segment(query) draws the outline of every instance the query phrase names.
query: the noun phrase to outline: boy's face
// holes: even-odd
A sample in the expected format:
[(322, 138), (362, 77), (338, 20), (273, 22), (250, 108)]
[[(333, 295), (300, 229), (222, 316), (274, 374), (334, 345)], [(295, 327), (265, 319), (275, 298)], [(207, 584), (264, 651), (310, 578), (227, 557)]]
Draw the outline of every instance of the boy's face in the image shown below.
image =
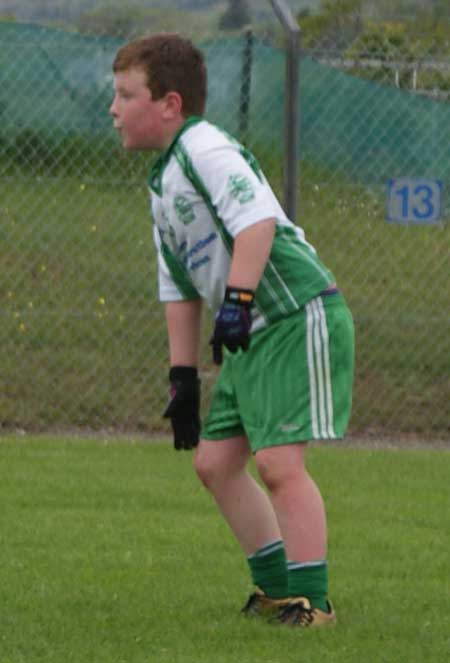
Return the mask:
[(148, 86), (145, 72), (137, 67), (114, 74), (114, 98), (109, 111), (113, 118), (115, 128), (120, 134), (123, 147), (130, 150), (137, 149), (163, 149), (170, 144), (173, 132), (172, 126), (173, 114), (167, 99), (168, 95), (161, 99), (154, 101)]

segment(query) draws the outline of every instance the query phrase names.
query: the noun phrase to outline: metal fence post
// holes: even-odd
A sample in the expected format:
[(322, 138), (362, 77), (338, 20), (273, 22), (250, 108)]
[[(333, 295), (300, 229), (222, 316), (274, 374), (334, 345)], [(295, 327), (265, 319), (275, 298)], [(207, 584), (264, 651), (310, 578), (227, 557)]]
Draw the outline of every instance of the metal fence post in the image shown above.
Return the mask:
[(247, 135), (249, 116), (251, 89), (251, 81), (253, 54), (253, 32), (251, 28), (247, 28), (244, 33), (245, 45), (244, 45), (242, 65), (240, 94), (239, 113), (239, 139), (245, 143)]
[(297, 195), (297, 184), (299, 172), (299, 129), (300, 125), (299, 112), (299, 72), (300, 28), (292, 13), (291, 9), (284, 0), (270, 0), (276, 15), (287, 35), (286, 74), (285, 87), (286, 91), (285, 102), (285, 116), (284, 139), (285, 143), (284, 154), (284, 201), (285, 211), (292, 221), (296, 221)]

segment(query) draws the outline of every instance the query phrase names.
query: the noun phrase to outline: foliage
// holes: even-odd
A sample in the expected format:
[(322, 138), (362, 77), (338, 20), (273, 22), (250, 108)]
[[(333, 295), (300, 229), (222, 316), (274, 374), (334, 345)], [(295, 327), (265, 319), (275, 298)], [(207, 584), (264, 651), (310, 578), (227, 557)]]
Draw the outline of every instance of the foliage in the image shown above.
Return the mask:
[(135, 32), (136, 27), (140, 25), (144, 17), (144, 11), (140, 8), (127, 5), (127, 6), (100, 7), (82, 15), (78, 22), (78, 28), (83, 32), (87, 32), (104, 35), (105, 34), (123, 37), (127, 36)]
[(322, 0), (320, 13), (311, 15), (301, 11), (299, 18), (302, 29), (302, 42), (304, 47), (331, 51), (342, 50), (356, 38), (362, 29), (362, 0)]
[(357, 66), (351, 70), (353, 74), (383, 83), (387, 81), (393, 81), (396, 65), (402, 70), (396, 83), (400, 87), (410, 87), (411, 74), (409, 70), (401, 67), (400, 63), (406, 64), (414, 59), (414, 53), (411, 43), (402, 27), (392, 26), (386, 27), (375, 26), (365, 29), (346, 51), (345, 56), (357, 61), (369, 60), (387, 63), (374, 69)]
[(80, 31), (103, 35), (106, 34), (126, 38), (153, 31), (179, 31), (182, 25), (184, 34), (191, 37), (200, 33), (206, 33), (217, 26), (218, 13), (201, 11), (183, 12), (176, 9), (166, 8), (144, 8), (136, 4), (132, 6), (114, 5), (115, 6), (103, 5), (92, 11), (83, 14), (77, 22), (77, 26)]
[[(396, 5), (379, 3), (376, 7), (361, 0), (321, 0), (320, 11), (316, 14), (303, 10), (299, 12), (298, 19), (302, 29), (302, 46), (312, 53), (323, 53), (357, 60), (361, 63), (351, 69), (351, 74), (379, 82), (391, 81), (400, 88), (430, 90), (437, 89), (443, 91), (450, 89), (450, 70), (427, 66), (427, 60), (450, 54), (450, 10), (446, 3), (440, 0), (425, 2), (421, 0), (409, 0)], [(381, 62), (379, 67), (361, 65), (363, 59)], [(385, 20), (384, 16), (393, 16), (392, 20)]]
[[(66, 23), (79, 20), (80, 16), (86, 13), (94, 12), (102, 6), (106, 7), (123, 6), (120, 0), (79, 0), (75, 2), (70, 0), (20, 0), (2, 0), (2, 12), (17, 16), (24, 20), (43, 21), (58, 21)], [(133, 0), (130, 7), (136, 7), (144, 10), (149, 8), (166, 9), (203, 10), (217, 5), (219, 0)]]
[(393, 3), (389, 0), (385, 5), (381, 2), (375, 5), (367, 0), (321, 0), (319, 12), (311, 12), (307, 9), (299, 10), (298, 19), (302, 27), (303, 45), (308, 48), (314, 47), (318, 49), (339, 50), (346, 48), (365, 31), (374, 25), (392, 32), (392, 25), (400, 31), (405, 31), (416, 39), (427, 35), (429, 41), (442, 45), (445, 40), (448, 47), (450, 36), (450, 6), (446, 0), (406, 0), (402, 3)]
[[(397, 87), (409, 89), (415, 87), (422, 90), (450, 90), (450, 69), (439, 71), (426, 63), (436, 54), (441, 58), (447, 52), (450, 56), (450, 41), (445, 46), (445, 30), (432, 32), (429, 25), (422, 25), (420, 32), (411, 25), (403, 23), (370, 24), (345, 52), (345, 56), (357, 60), (371, 59), (387, 64), (376, 69), (370, 69), (357, 66), (351, 70), (353, 74), (381, 82), (388, 80), (393, 80), (393, 74), (397, 72)], [(416, 79), (414, 82), (413, 75), (416, 70)]]
[(409, 20), (413, 17), (417, 17), (425, 15), (432, 16), (434, 21), (438, 21), (446, 18), (450, 18), (450, 6), (447, 0), (394, 0), (377, 0), (377, 3), (372, 0), (365, 0), (366, 12), (368, 17), (382, 21)]

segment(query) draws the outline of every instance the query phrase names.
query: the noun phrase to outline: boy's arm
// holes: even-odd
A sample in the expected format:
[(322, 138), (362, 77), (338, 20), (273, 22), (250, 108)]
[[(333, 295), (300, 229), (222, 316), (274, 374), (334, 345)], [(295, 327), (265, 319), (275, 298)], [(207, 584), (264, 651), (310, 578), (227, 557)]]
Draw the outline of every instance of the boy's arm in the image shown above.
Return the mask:
[(213, 359), (216, 364), (221, 364), (223, 357), (222, 350), (224, 345), (230, 352), (235, 352), (240, 348), (244, 351), (248, 349), (250, 342), (250, 331), (252, 324), (251, 308), (254, 300), (254, 294), (268, 261), (273, 241), (276, 221), (272, 218), (267, 218), (249, 226), (236, 235), (234, 240), (233, 253), (225, 293), (224, 301), (216, 315), (214, 330), (210, 342), (213, 353)]
[(199, 360), (201, 313), (201, 299), (170, 302), (165, 303), (165, 312), (169, 343), (169, 348), (170, 366), (184, 366), (197, 367)]
[(163, 417), (170, 418), (174, 437), (174, 445), (176, 449), (191, 449), (198, 444), (200, 431), (200, 382), (197, 369), (199, 358), (201, 311), (201, 299), (174, 301), (165, 303), (165, 311), (169, 342), (170, 367), (169, 376), (170, 385), (169, 396), (169, 403), (164, 413)]
[(252, 225), (240, 232), (234, 239), (234, 245), (227, 285), (233, 287), (247, 289), (255, 291), (260, 280), (269, 257), (275, 232), (275, 219), (269, 218)]

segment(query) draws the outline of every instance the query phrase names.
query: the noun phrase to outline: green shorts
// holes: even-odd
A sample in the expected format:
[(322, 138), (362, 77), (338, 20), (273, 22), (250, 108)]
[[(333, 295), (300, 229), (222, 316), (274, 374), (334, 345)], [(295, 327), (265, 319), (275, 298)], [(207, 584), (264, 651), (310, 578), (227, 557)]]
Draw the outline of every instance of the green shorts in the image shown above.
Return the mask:
[(299, 312), (253, 334), (249, 350), (232, 354), (227, 352), (211, 396), (209, 411), (202, 430), (203, 439), (220, 440), (241, 435), (247, 436), (252, 452), (267, 447), (311, 440), (340, 438), (344, 435), (351, 411), (354, 356), (354, 331), (352, 317), (342, 295), (338, 293), (313, 299)]

